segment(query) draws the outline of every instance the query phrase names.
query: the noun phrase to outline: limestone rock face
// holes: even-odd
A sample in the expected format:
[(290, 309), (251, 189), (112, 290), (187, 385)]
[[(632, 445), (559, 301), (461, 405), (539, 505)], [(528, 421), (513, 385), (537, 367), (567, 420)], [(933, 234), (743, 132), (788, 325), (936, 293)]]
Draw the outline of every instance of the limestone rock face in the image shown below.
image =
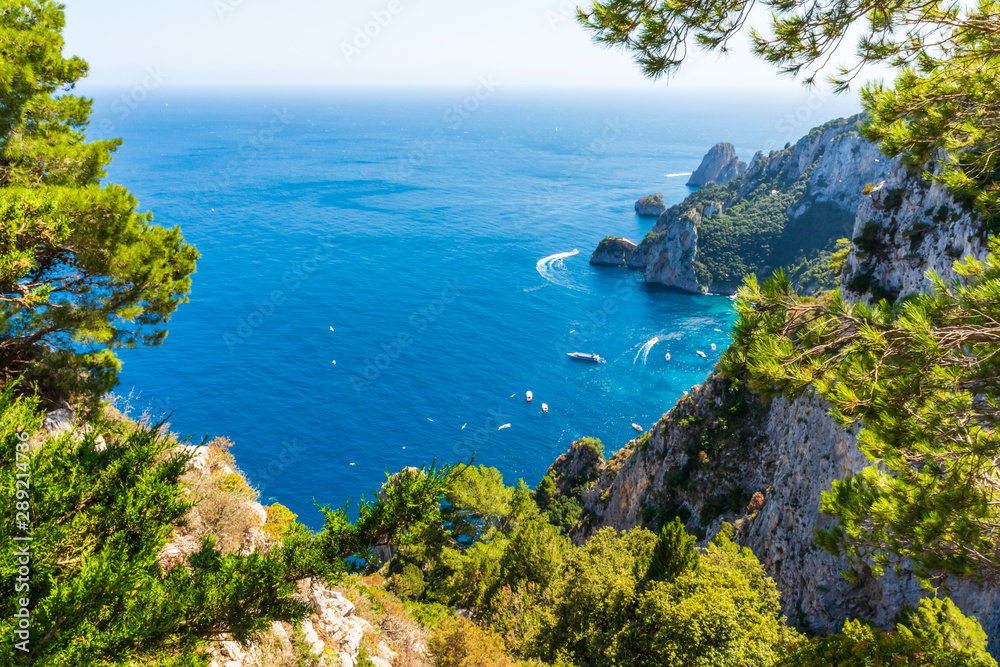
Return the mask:
[(646, 283), (657, 283), (690, 292), (699, 293), (704, 291), (697, 279), (694, 268), (698, 237), (697, 225), (701, 218), (701, 212), (692, 210), (680, 215), (673, 215), (669, 212), (662, 214), (654, 229), (655, 236), (645, 239), (640, 250), (636, 254), (636, 258), (642, 256)]
[(730, 143), (718, 143), (709, 150), (698, 167), (688, 180), (687, 185), (699, 187), (710, 182), (721, 184), (725, 183), (741, 175), (746, 170), (747, 165), (739, 160), (736, 154), (734, 146)]
[(661, 193), (657, 193), (639, 199), (635, 204), (635, 211), (640, 216), (657, 217), (667, 210)]
[[(358, 664), (359, 650), (366, 635), (378, 643), (370, 649), (369, 658), (376, 667), (388, 667), (397, 663), (399, 656), (381, 636), (381, 632), (358, 614), (355, 605), (341, 592), (327, 588), (323, 582), (315, 579), (304, 579), (297, 582), (299, 592), (296, 598), (308, 605), (309, 613), (300, 623), (300, 650), (313, 655), (311, 664), (320, 667), (354, 667)], [(232, 641), (222, 640), (208, 648), (213, 657), (208, 667), (259, 667), (268, 644), (280, 646), (288, 655), (295, 655), (286, 625), (276, 622), (265, 636), (259, 636), (246, 647)]]
[(902, 166), (897, 165), (884, 181), (878, 183), (869, 196), (864, 197), (857, 211), (853, 237), (866, 239), (867, 252), (856, 250), (848, 256), (842, 288), (856, 299), (869, 300), (884, 293), (890, 296), (902, 296), (931, 287), (926, 273), (932, 270), (943, 276), (954, 276), (952, 265), (957, 259), (970, 255), (979, 258), (985, 257), (987, 248), (975, 214), (954, 200), (942, 185), (920, 181), (908, 175)]
[(638, 246), (634, 243), (626, 239), (619, 237), (607, 237), (600, 242), (595, 250), (592, 254), (589, 262), (591, 265), (604, 266), (624, 266), (628, 265)]
[[(780, 589), (783, 611), (794, 625), (820, 633), (837, 632), (847, 618), (869, 618), (884, 627), (893, 627), (892, 618), (903, 605), (914, 605), (925, 595), (909, 570), (876, 578), (867, 568), (856, 572), (857, 584), (851, 584), (839, 574), (850, 565), (814, 545), (814, 530), (832, 525), (833, 519), (819, 512), (820, 497), (833, 483), (871, 464), (856, 445), (856, 430), (843, 430), (830, 418), (824, 399), (808, 393), (795, 399), (779, 398), (767, 403), (757, 397), (748, 436), (740, 447), (723, 450), (711, 465), (697, 466), (679, 491), (674, 479), (688, 461), (695, 424), (707, 421), (724, 399), (721, 375), (695, 387), (644, 436), (632, 441), (600, 467), (599, 478), (584, 494), (584, 505), (593, 516), (589, 531), (608, 526), (621, 530), (649, 523), (658, 510), (684, 511), (689, 526), (705, 528), (709, 540), (724, 519), (737, 525), (736, 541), (752, 548)], [(870, 299), (874, 294), (850, 289), (859, 285), (858, 275), (869, 276), (863, 282), (898, 297), (929, 288), (925, 272), (932, 268), (948, 280), (956, 277), (951, 265), (958, 256), (985, 257), (987, 250), (981, 238), (981, 224), (942, 188), (909, 177), (903, 168), (868, 150), (856, 137), (829, 137), (836, 149), (824, 171), (826, 182), (817, 184), (817, 191), (835, 199), (851, 193), (860, 180), (885, 168), (888, 176), (867, 194), (860, 194), (853, 235), (865, 241), (852, 246), (840, 284), (848, 299)], [(949, 595), (964, 613), (977, 617), (990, 638), (989, 650), (1000, 654), (1000, 599), (996, 582), (977, 583), (955, 579), (944, 582), (951, 587)], [(764, 504), (737, 511), (728, 508), (720, 515), (703, 515), (708, 498), (734, 488), (744, 499), (761, 492)], [(794, 169), (808, 160), (808, 146), (803, 146), (799, 158), (785, 156), (785, 167)], [(851, 174), (850, 154), (868, 165), (865, 175)], [(660, 218), (654, 231), (673, 224), (676, 217), (669, 212)], [(747, 178), (756, 170), (771, 168), (771, 163), (755, 159)], [(639, 247), (636, 256), (654, 256), (649, 248)], [(695, 219), (704, 212), (695, 211), (687, 217)]]

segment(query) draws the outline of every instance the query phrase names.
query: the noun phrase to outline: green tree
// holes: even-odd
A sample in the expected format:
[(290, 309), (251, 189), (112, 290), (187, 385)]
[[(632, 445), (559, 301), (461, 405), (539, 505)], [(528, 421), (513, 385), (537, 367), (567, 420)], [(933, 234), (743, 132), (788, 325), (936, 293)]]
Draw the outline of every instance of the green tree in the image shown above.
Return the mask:
[(912, 634), (902, 627), (895, 632), (888, 633), (859, 621), (847, 620), (841, 633), (806, 640), (791, 646), (786, 655), (777, 663), (778, 667), (882, 667), (995, 667), (997, 662), (983, 650), (971, 651), (941, 646), (930, 640)]
[(27, 373), (27, 379), (59, 394), (92, 399), (114, 386), (119, 366), (113, 349), (162, 343), (167, 333), (163, 326), (180, 303), (185, 302), (198, 253), (184, 242), (178, 228), (168, 229), (153, 224), (151, 214), (137, 212), (137, 200), (119, 185), (99, 185), (119, 140), (87, 142), (84, 135), (91, 111), (91, 100), (67, 93), (86, 72), (86, 64), (78, 58), (62, 58), (63, 7), (49, 0), (21, 0), (0, 2), (0, 49), (6, 54), (0, 65), (0, 304), (0, 380)]
[(677, 516), (672, 521), (663, 526), (654, 546), (645, 578), (650, 581), (661, 581), (672, 582), (681, 574), (687, 571), (697, 569), (699, 561), (699, 555), (695, 545), (697, 540), (693, 535), (688, 535), (683, 524)]
[(897, 631), (905, 635), (917, 637), (925, 646), (934, 650), (964, 652), (987, 664), (992, 664), (986, 650), (988, 637), (976, 619), (965, 616), (949, 598), (923, 598), (917, 608), (906, 607), (897, 614)]
[(640, 596), (636, 611), (619, 644), (619, 664), (660, 665), (675, 667), (754, 666), (774, 664), (781, 655), (785, 646), (796, 638), (796, 633), (786, 625), (780, 613), (779, 594), (773, 581), (768, 578), (763, 567), (751, 551), (732, 542), (726, 533), (721, 533), (701, 556), (701, 567), (683, 572), (672, 582), (656, 582)]
[(796, 396), (812, 386), (831, 403), (833, 416), (842, 424), (863, 423), (857, 442), (873, 465), (835, 484), (822, 500), (822, 510), (840, 520), (837, 526), (819, 533), (821, 545), (881, 571), (894, 560), (909, 559), (925, 582), (935, 572), (968, 576), (1000, 570), (1000, 550), (993, 536), (1000, 525), (1000, 473), (995, 464), (1000, 447), (998, 424), (1000, 389), (1000, 339), (996, 323), (1000, 318), (1000, 242), (993, 240), (985, 263), (969, 258), (955, 266), (961, 278), (948, 283), (933, 275), (933, 292), (914, 295), (901, 303), (849, 304), (837, 291), (818, 300), (796, 296), (781, 273), (760, 285), (751, 276), (739, 293), (735, 344), (722, 361), (729, 374), (747, 366), (755, 391)]

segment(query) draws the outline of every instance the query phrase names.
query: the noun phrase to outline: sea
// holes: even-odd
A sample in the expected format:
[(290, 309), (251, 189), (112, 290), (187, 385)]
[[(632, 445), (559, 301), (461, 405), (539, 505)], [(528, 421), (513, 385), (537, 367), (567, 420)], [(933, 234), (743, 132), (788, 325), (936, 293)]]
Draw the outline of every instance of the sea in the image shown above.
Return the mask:
[[(116, 403), (134, 415), (148, 414), (191, 443), (226, 436), (239, 466), (266, 503), (281, 502), (312, 528), (322, 527), (319, 505), (355, 507), (362, 496), (371, 499), (387, 475), (406, 467), (471, 461), (500, 469), (507, 483), (537, 484), (553, 461), (581, 436), (599, 437), (609, 455), (650, 426), (710, 373), (729, 340), (734, 313), (728, 296), (687, 294), (646, 285), (638, 272), (588, 265), (591, 251), (606, 234), (641, 240), (654, 222), (633, 212), (636, 199), (660, 191), (669, 206), (688, 196), (687, 178), (713, 143), (731, 141), (744, 161), (794, 141), (815, 125), (856, 111), (854, 102), (807, 90), (782, 95), (748, 92), (674, 92), (666, 85), (649, 91), (506, 89), (484, 79), (464, 89), (190, 90), (83, 90), (95, 100), (89, 137), (124, 139), (104, 181), (125, 185), (159, 225), (178, 226), (201, 254), (189, 299), (173, 314), (163, 346), (125, 350)], [(597, 353), (607, 361), (597, 364), (572, 360), (569, 352)]]

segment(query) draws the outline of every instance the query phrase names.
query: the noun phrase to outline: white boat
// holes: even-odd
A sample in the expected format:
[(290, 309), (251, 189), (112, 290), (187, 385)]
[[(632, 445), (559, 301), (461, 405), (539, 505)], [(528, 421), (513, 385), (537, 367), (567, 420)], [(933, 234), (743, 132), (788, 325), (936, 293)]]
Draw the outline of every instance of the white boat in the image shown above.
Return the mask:
[(511, 424), (509, 423), (505, 424), (504, 424), (498, 427), (498, 430), (506, 429), (511, 427)]
[(705, 358), (706, 356), (706, 355), (703, 351), (697, 350), (696, 353), (698, 355), (701, 357)]
[(605, 360), (593, 353), (572, 352), (567, 355), (574, 359), (586, 361), (590, 361), (596, 363), (600, 363)]
[(721, 329), (715, 328), (714, 331), (719, 332), (721, 332)]
[(548, 412), (548, 406), (546, 403), (542, 403), (542, 411), (546, 413)]
[(711, 350), (716, 350), (716, 344), (712, 343), (711, 346)]
[(665, 359), (666, 361), (670, 361), (671, 360), (671, 356), (669, 352), (667, 354), (666, 352)]
[(526, 401), (528, 402), (532, 402), (533, 398), (533, 394), (530, 390), (526, 392)]
[(632, 423), (632, 426), (635, 430), (639, 432), (643, 432), (644, 430), (642, 426), (636, 423)]

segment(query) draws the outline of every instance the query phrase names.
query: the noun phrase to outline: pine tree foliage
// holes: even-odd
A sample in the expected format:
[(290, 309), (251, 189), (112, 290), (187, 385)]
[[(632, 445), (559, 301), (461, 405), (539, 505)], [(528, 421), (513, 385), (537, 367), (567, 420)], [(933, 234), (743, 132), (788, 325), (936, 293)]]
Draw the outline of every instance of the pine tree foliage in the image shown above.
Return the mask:
[(697, 569), (699, 561), (699, 555), (695, 545), (697, 540), (694, 536), (688, 534), (679, 518), (675, 517), (672, 521), (663, 526), (654, 546), (645, 578), (650, 581), (664, 581), (671, 582), (683, 572)]
[(198, 252), (183, 241), (180, 231), (153, 224), (151, 214), (137, 212), (137, 200), (119, 185), (100, 185), (119, 140), (87, 142), (85, 134), (91, 111), (91, 100), (68, 93), (87, 71), (82, 59), (62, 57), (63, 7), (50, 0), (3, 0), (0, 9), (0, 141), (0, 380), (26, 373), (28, 381), (54, 393), (92, 399), (114, 386), (119, 365), (113, 349), (162, 343), (167, 333), (163, 326), (188, 293)]
[[(82, 438), (68, 432), (53, 438), (38, 431), (42, 416), (37, 399), (17, 398), (11, 385), (0, 394), (0, 503), (12, 509), (25, 502), (28, 526), (11, 510), (0, 519), (0, 587), (9, 592), (0, 599), (0, 631), (5, 636), (1, 664), (47, 667), (76, 667), (80, 665), (205, 665), (209, 656), (197, 653), (207, 640), (226, 632), (240, 642), (267, 627), (272, 620), (295, 620), (304, 609), (290, 598), (301, 567), (290, 567), (291, 555), (279, 546), (269, 556), (261, 553), (222, 555), (209, 535), (189, 559), (165, 572), (157, 559), (175, 527), (181, 524), (192, 502), (179, 481), (190, 457), (156, 429), (123, 422), (91, 423), (92, 430)], [(27, 610), (30, 635), (21, 651), (12, 645), (22, 608)], [(103, 433), (108, 445), (102, 452), (95, 446), (97, 433)], [(17, 555), (26, 546), (29, 556)]]
[(969, 258), (955, 265), (960, 278), (947, 282), (932, 274), (933, 290), (894, 304), (849, 303), (836, 291), (819, 300), (797, 297), (782, 273), (761, 284), (751, 277), (739, 291), (736, 343), (723, 360), (728, 373), (748, 367), (753, 388), (765, 394), (782, 393), (796, 397), (811, 386), (832, 403), (832, 415), (844, 426), (861, 421), (858, 444), (873, 465), (835, 484), (822, 500), (823, 511), (839, 519), (839, 525), (818, 534), (820, 543), (830, 550), (873, 565), (879, 573), (892, 562), (908, 557), (925, 582), (936, 572), (965, 576), (995, 573), (1000, 567), (1000, 552), (994, 535), (1000, 527), (1000, 436), (997, 431), (1000, 409), (1000, 242), (993, 240), (985, 262)]

